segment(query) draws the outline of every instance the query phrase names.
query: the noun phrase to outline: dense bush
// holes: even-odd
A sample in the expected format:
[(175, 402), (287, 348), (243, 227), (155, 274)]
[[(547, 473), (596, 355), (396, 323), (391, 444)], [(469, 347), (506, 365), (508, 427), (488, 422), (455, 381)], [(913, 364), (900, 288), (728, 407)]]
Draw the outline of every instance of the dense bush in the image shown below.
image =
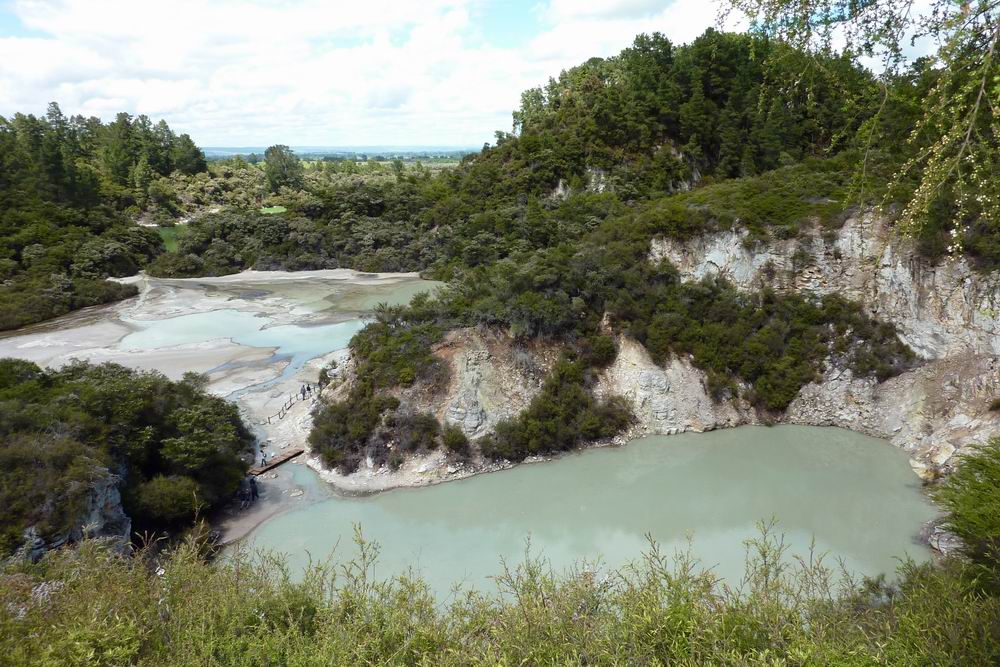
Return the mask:
[(469, 452), (469, 442), (468, 438), (460, 427), (454, 424), (446, 424), (442, 430), (442, 445), (451, 453), (460, 456), (466, 456)]
[(406, 578), (384, 581), (376, 578), (377, 549), (368, 543), (357, 561), (313, 566), (300, 581), (291, 578), (281, 557), (236, 553), (221, 562), (205, 563), (196, 544), (185, 545), (160, 562), (159, 572), (140, 558), (118, 558), (95, 544), (51, 555), (35, 567), (9, 566), (0, 571), (0, 650), (10, 666), (62, 664), (251, 665), (468, 664), (717, 665), (993, 665), (1000, 661), (1000, 599), (980, 587), (958, 561), (940, 565), (903, 563), (894, 585), (881, 580), (841, 584), (836, 569), (814, 562), (788, 563), (775, 536), (766, 534), (749, 544), (744, 584), (728, 589), (683, 554), (667, 558), (654, 547), (632, 566), (615, 572), (585, 568), (554, 574), (547, 563), (533, 556), (498, 572), (496, 590), (458, 592), (449, 602), (437, 599), (422, 581)]
[[(407, 386), (422, 378), (430, 378), (441, 371), (441, 366), (432, 353), (430, 346), (442, 337), (442, 329), (431, 321), (422, 319), (431, 315), (422, 311), (427, 305), (427, 295), (417, 295), (409, 308), (379, 306), (375, 311), (376, 320), (352, 338), (350, 345), (356, 363), (355, 380), (344, 400), (325, 403), (316, 413), (308, 441), (327, 465), (348, 473), (354, 471), (365, 457), (370, 457), (379, 465), (390, 461), (390, 445), (394, 440), (396, 453), (431, 448), (436, 444), (440, 426), (432, 415), (414, 414), (398, 411), (399, 401), (381, 391), (396, 386)], [(400, 463), (398, 455), (392, 463)]]
[(71, 279), (62, 274), (53, 274), (47, 277), (28, 278), (24, 277), (9, 281), (0, 287), (0, 330), (13, 329), (62, 315), (77, 309), (117, 301), (139, 294), (135, 285), (121, 284), (111, 281), (80, 278)]
[[(0, 558), (5, 557), (22, 543), (24, 530), (33, 524), (39, 535), (47, 537), (59, 535), (74, 526), (84, 509), (87, 494), (93, 483), (106, 478), (111, 460), (104, 451), (86, 445), (69, 436), (5, 432), (0, 447), (0, 503), (4, 508), (0, 529)], [(0, 430), (8, 431), (10, 427), (5, 423), (0, 426)]]
[(393, 307), (376, 311), (376, 320), (355, 335), (350, 342), (351, 351), (364, 367), (364, 377), (376, 387), (409, 386), (418, 377), (428, 375), (437, 362), (430, 350), (433, 344), (442, 338), (442, 328), (433, 322), (415, 322), (404, 320), (404, 308)]
[(0, 504), (5, 508), (0, 535), (0, 553), (5, 554), (18, 545), (25, 528), (34, 525), (44, 539), (57, 537), (76, 527), (82, 500), (96, 479), (116, 479), (127, 511), (137, 531), (171, 528), (190, 520), (197, 510), (210, 508), (228, 500), (239, 485), (247, 466), (240, 457), (253, 442), (234, 405), (203, 393), (200, 376), (189, 376), (175, 383), (156, 373), (141, 373), (113, 364), (93, 366), (77, 361), (57, 370), (44, 370), (27, 361), (4, 359), (0, 361)]
[(588, 389), (588, 370), (583, 362), (564, 356), (556, 364), (538, 396), (533, 399), (527, 409), (514, 418), (500, 422), (492, 435), (479, 443), (485, 456), (519, 461), (529, 456), (572, 449), (582, 444), (615, 436), (627, 428), (633, 420), (631, 411), (621, 399), (597, 401)]
[(107, 282), (102, 279), (132, 275), (164, 249), (156, 231), (136, 226), (122, 212), (147, 206), (168, 205), (169, 198), (154, 180), (177, 170), (190, 174), (205, 168), (204, 158), (187, 135), (176, 136), (164, 122), (155, 125), (147, 118), (119, 114), (113, 122), (103, 125), (98, 118), (65, 117), (53, 102), (44, 118), (16, 113), (10, 120), (0, 117), (0, 331), (48, 319), (82, 307), (110, 302), (136, 294), (135, 288)]
[(1000, 592), (1000, 438), (994, 438), (980, 449), (972, 453), (961, 457), (958, 469), (950, 475), (934, 489), (934, 497), (948, 512), (947, 527), (963, 540), (965, 554), (981, 571), (993, 587)]
[(398, 447), (403, 452), (427, 451), (434, 448), (437, 444), (441, 430), (441, 426), (434, 414), (418, 412), (406, 412), (397, 410), (392, 416), (387, 425), (391, 430)]
[(312, 428), (308, 437), (312, 449), (317, 452), (327, 466), (347, 472), (355, 471), (368, 452), (369, 444), (373, 434), (382, 422), (385, 413), (398, 407), (398, 400), (390, 396), (376, 394), (369, 384), (363, 382), (352, 390), (346, 400), (326, 403), (314, 416)]

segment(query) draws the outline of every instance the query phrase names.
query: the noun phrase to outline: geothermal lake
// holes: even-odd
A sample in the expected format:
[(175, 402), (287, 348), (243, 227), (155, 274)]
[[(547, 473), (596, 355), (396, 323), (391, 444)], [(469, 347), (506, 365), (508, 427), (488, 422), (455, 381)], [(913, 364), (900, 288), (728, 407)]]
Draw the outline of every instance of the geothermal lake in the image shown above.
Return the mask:
[[(353, 527), (359, 523), (367, 539), (380, 543), (379, 577), (417, 571), (443, 596), (455, 582), (489, 591), (503, 559), (513, 565), (522, 562), (529, 538), (533, 555), (545, 558), (556, 571), (599, 558), (603, 568), (618, 567), (641, 556), (650, 535), (667, 554), (689, 548), (701, 565), (732, 584), (739, 582), (745, 560), (744, 540), (757, 536), (756, 523), (774, 519), (793, 555), (807, 556), (811, 542), (833, 567), (840, 561), (855, 574), (892, 574), (902, 556), (927, 559), (930, 551), (913, 540), (924, 522), (936, 515), (909, 466), (906, 454), (882, 441), (832, 427), (755, 427), (642, 439), (624, 447), (596, 449), (431, 487), (400, 489), (366, 497), (339, 497), (309, 468), (294, 460), (262, 480), (263, 501), (244, 512), (230, 512), (219, 519), (226, 540), (242, 539), (240, 545), (287, 554), (292, 573), (300, 573), (310, 560), (343, 560), (354, 556)], [(164, 372), (175, 379), (190, 369), (209, 375), (209, 390), (236, 402), (270, 454), (303, 444), (309, 429), (309, 402), (297, 403), (286, 420), (266, 422), (304, 382), (315, 382), (319, 369), (337, 357), (377, 302), (405, 303), (416, 293), (436, 286), (413, 275), (365, 274), (339, 270), (301, 273), (251, 272), (217, 278), (182, 280), (144, 279), (140, 297), (0, 336), (0, 356), (16, 356), (56, 367), (75, 357)]]
[(250, 547), (286, 554), (293, 572), (301, 572), (311, 560), (322, 561), (335, 552), (334, 562), (354, 556), (353, 526), (360, 523), (365, 537), (382, 546), (376, 575), (389, 576), (415, 570), (441, 595), (455, 583), (491, 590), (490, 576), (499, 573), (502, 559), (512, 565), (523, 561), (528, 539), (532, 555), (547, 559), (555, 571), (599, 558), (604, 567), (620, 567), (648, 550), (647, 534), (668, 554), (687, 549), (705, 566), (732, 585), (739, 583), (745, 560), (744, 540), (757, 536), (757, 522), (774, 519), (789, 548), (789, 556), (808, 556), (811, 542), (832, 568), (842, 563), (854, 574), (893, 574), (901, 556), (927, 560), (930, 550), (914, 541), (922, 524), (936, 515), (909, 466), (906, 454), (879, 440), (836, 428), (780, 426), (739, 428), (706, 433), (642, 438), (624, 447), (596, 449), (432, 487), (396, 490), (361, 498), (332, 497), (270, 519), (251, 534)]

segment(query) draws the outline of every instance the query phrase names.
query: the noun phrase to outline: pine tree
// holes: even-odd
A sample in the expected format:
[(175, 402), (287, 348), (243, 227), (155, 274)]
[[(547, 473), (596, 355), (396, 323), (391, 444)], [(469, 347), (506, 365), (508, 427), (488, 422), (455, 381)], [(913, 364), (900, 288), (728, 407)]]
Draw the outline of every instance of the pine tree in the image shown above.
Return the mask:
[(102, 160), (105, 171), (110, 180), (119, 185), (128, 185), (130, 170), (134, 161), (134, 152), (132, 130), (132, 120), (129, 114), (123, 112), (116, 115), (116, 120), (107, 126), (102, 152)]
[(207, 170), (207, 165), (203, 151), (196, 145), (188, 134), (181, 134), (174, 144), (172, 152), (174, 168), (182, 173), (190, 175), (203, 172)]

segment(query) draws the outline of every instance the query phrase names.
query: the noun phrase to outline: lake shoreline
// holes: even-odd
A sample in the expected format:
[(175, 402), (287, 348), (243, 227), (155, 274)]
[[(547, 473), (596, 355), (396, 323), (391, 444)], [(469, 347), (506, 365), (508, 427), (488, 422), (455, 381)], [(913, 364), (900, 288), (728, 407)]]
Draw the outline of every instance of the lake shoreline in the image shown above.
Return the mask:
[[(207, 391), (236, 403), (244, 420), (254, 429), (258, 442), (251, 455), (257, 459), (263, 449), (271, 456), (293, 446), (303, 446), (309, 431), (311, 400), (295, 402), (282, 419), (266, 419), (278, 413), (289, 396), (297, 394), (306, 382), (316, 387), (321, 368), (344, 357), (351, 328), (343, 329), (342, 341), (332, 337), (314, 357), (308, 349), (292, 355), (279, 354), (279, 345), (238, 343), (234, 323), (214, 316), (229, 313), (250, 315), (241, 321), (270, 335), (279, 327), (294, 327), (314, 337), (324, 334), (322, 327), (357, 321), (379, 301), (406, 302), (415, 292), (433, 288), (437, 283), (421, 280), (416, 273), (365, 273), (344, 269), (299, 272), (249, 271), (220, 277), (161, 279), (140, 274), (118, 281), (137, 285), (141, 293), (123, 301), (84, 309), (0, 335), (0, 357), (14, 357), (57, 368), (78, 359), (94, 363), (113, 362), (138, 370), (157, 371), (176, 381), (189, 371), (208, 375)], [(219, 509), (212, 518), (227, 540), (237, 539), (274, 515), (309, 501), (307, 490), (289, 471), (306, 467), (300, 459), (280, 467), (261, 481), (262, 501), (244, 512), (235, 503)], [(171, 324), (165, 344), (128, 337)], [(186, 323), (199, 316), (210, 324), (200, 337)], [(302, 364), (291, 367), (297, 357)]]
[[(683, 435), (642, 437), (626, 446), (609, 443), (525, 461), (552, 465), (505, 465), (489, 471), (464, 471), (441, 481), (462, 481), (461, 485), (429, 482), (361, 495), (331, 492), (328, 498), (279, 513), (228, 546), (278, 551), (301, 561), (306, 553), (322, 558), (334, 544), (349, 545), (351, 525), (362, 524), (366, 538), (381, 544), (389, 573), (409, 559), (418, 567), (444, 568), (436, 576), (444, 586), (448, 567), (479, 569), (477, 558), (460, 556), (471, 544), (494, 560), (499, 555), (517, 561), (525, 535), (559, 566), (600, 553), (621, 555), (639, 546), (648, 530), (670, 549), (680, 545), (688, 527), (695, 533), (703, 562), (712, 567), (741, 545), (742, 536), (723, 548), (721, 535), (746, 532), (752, 537), (754, 523), (777, 515), (780, 530), (802, 548), (814, 534), (831, 557), (876, 549), (882, 564), (859, 572), (891, 571), (892, 555), (934, 556), (920, 532), (938, 514), (906, 463), (906, 455), (886, 442), (838, 428), (781, 425), (773, 427), (752, 426)], [(451, 536), (453, 530), (467, 531), (469, 537)], [(628, 538), (617, 534), (628, 525)], [(567, 533), (566, 525), (581, 524)]]

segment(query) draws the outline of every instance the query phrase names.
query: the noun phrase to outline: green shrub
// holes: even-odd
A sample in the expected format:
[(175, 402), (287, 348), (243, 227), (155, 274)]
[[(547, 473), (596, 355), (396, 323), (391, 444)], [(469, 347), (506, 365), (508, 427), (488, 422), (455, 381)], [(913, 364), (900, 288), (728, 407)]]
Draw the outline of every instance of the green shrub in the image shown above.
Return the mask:
[(448, 423), (442, 430), (442, 443), (448, 452), (461, 456), (466, 456), (469, 451), (469, 442), (467, 437), (461, 428), (457, 425)]
[(312, 429), (308, 437), (310, 444), (328, 466), (346, 473), (355, 471), (363, 459), (363, 453), (377, 427), (381, 424), (384, 414), (398, 407), (398, 400), (390, 396), (376, 395), (369, 382), (363, 380), (350, 393), (346, 401), (325, 403), (314, 417)]
[(933, 497), (948, 511), (947, 528), (963, 539), (965, 554), (984, 571), (996, 586), (1000, 587), (1000, 438), (994, 438), (986, 444), (969, 454), (961, 457), (958, 468), (933, 490)]
[(579, 345), (581, 360), (585, 365), (595, 368), (603, 368), (611, 364), (617, 356), (618, 350), (614, 339), (606, 335), (595, 335), (582, 340)]
[(394, 437), (402, 450), (412, 452), (429, 450), (435, 448), (441, 428), (438, 420), (433, 414), (420, 412), (414, 413), (409, 412), (403, 413), (397, 410), (388, 423)]
[(70, 363), (57, 370), (44, 370), (32, 363), (13, 359), (0, 359), (0, 503), (6, 508), (0, 523), (0, 556), (15, 547), (24, 529), (33, 524), (47, 540), (78, 529), (83, 499), (95, 483), (116, 482), (135, 529), (141, 532), (172, 528), (193, 515), (196, 507), (213, 508), (230, 499), (247, 469), (240, 456), (248, 451), (252, 438), (234, 405), (204, 392), (202, 376), (186, 374), (184, 382), (173, 382), (158, 373), (136, 372), (111, 363), (94, 366), (81, 362)]
[(135, 492), (134, 508), (137, 516), (149, 520), (158, 520), (168, 525), (192, 519), (205, 503), (198, 498), (198, 484), (191, 477), (159, 475), (139, 485)]
[[(20, 545), (26, 528), (34, 525), (42, 538), (48, 540), (77, 528), (76, 522), (84, 509), (83, 504), (92, 482), (111, 477), (107, 469), (108, 459), (104, 454), (71, 438), (30, 433), (6, 433), (0, 445), (0, 504), (4, 509), (0, 529), (0, 557), (6, 556)], [(0, 411), (8, 411), (8, 416), (17, 420), (17, 408), (10, 403), (0, 402)]]
[(376, 387), (408, 386), (418, 378), (428, 373), (437, 362), (431, 351), (431, 345), (442, 337), (441, 328), (432, 323), (413, 324), (380, 320), (370, 324), (352, 338), (350, 345), (351, 350), (364, 366), (365, 373)]
[(448, 602), (437, 600), (422, 580), (406, 577), (384, 580), (376, 577), (378, 547), (362, 542), (357, 561), (315, 564), (296, 582), (280, 556), (238, 550), (218, 562), (206, 562), (194, 541), (158, 558), (158, 570), (141, 558), (121, 558), (95, 543), (53, 554), (31, 568), (9, 564), (0, 569), (0, 648), (6, 665), (19, 666), (59, 664), (251, 665), (468, 664), (723, 665), (992, 665), (1000, 662), (1000, 598), (980, 588), (960, 562), (900, 566), (898, 584), (881, 580), (847, 582), (821, 561), (794, 562), (784, 556), (779, 537), (767, 533), (750, 543), (743, 585), (727, 589), (683, 552), (668, 558), (654, 544), (631, 565), (616, 571), (586, 567), (555, 574), (547, 562), (530, 554), (498, 572), (495, 587), (475, 592), (460, 589)]
[(630, 409), (623, 401), (612, 399), (601, 402), (596, 400), (587, 388), (587, 366), (564, 355), (556, 364), (539, 393), (517, 417), (499, 422), (492, 437), (479, 443), (483, 452), (487, 457), (520, 460), (533, 455), (571, 449), (586, 442), (611, 437), (626, 429), (634, 419)]

